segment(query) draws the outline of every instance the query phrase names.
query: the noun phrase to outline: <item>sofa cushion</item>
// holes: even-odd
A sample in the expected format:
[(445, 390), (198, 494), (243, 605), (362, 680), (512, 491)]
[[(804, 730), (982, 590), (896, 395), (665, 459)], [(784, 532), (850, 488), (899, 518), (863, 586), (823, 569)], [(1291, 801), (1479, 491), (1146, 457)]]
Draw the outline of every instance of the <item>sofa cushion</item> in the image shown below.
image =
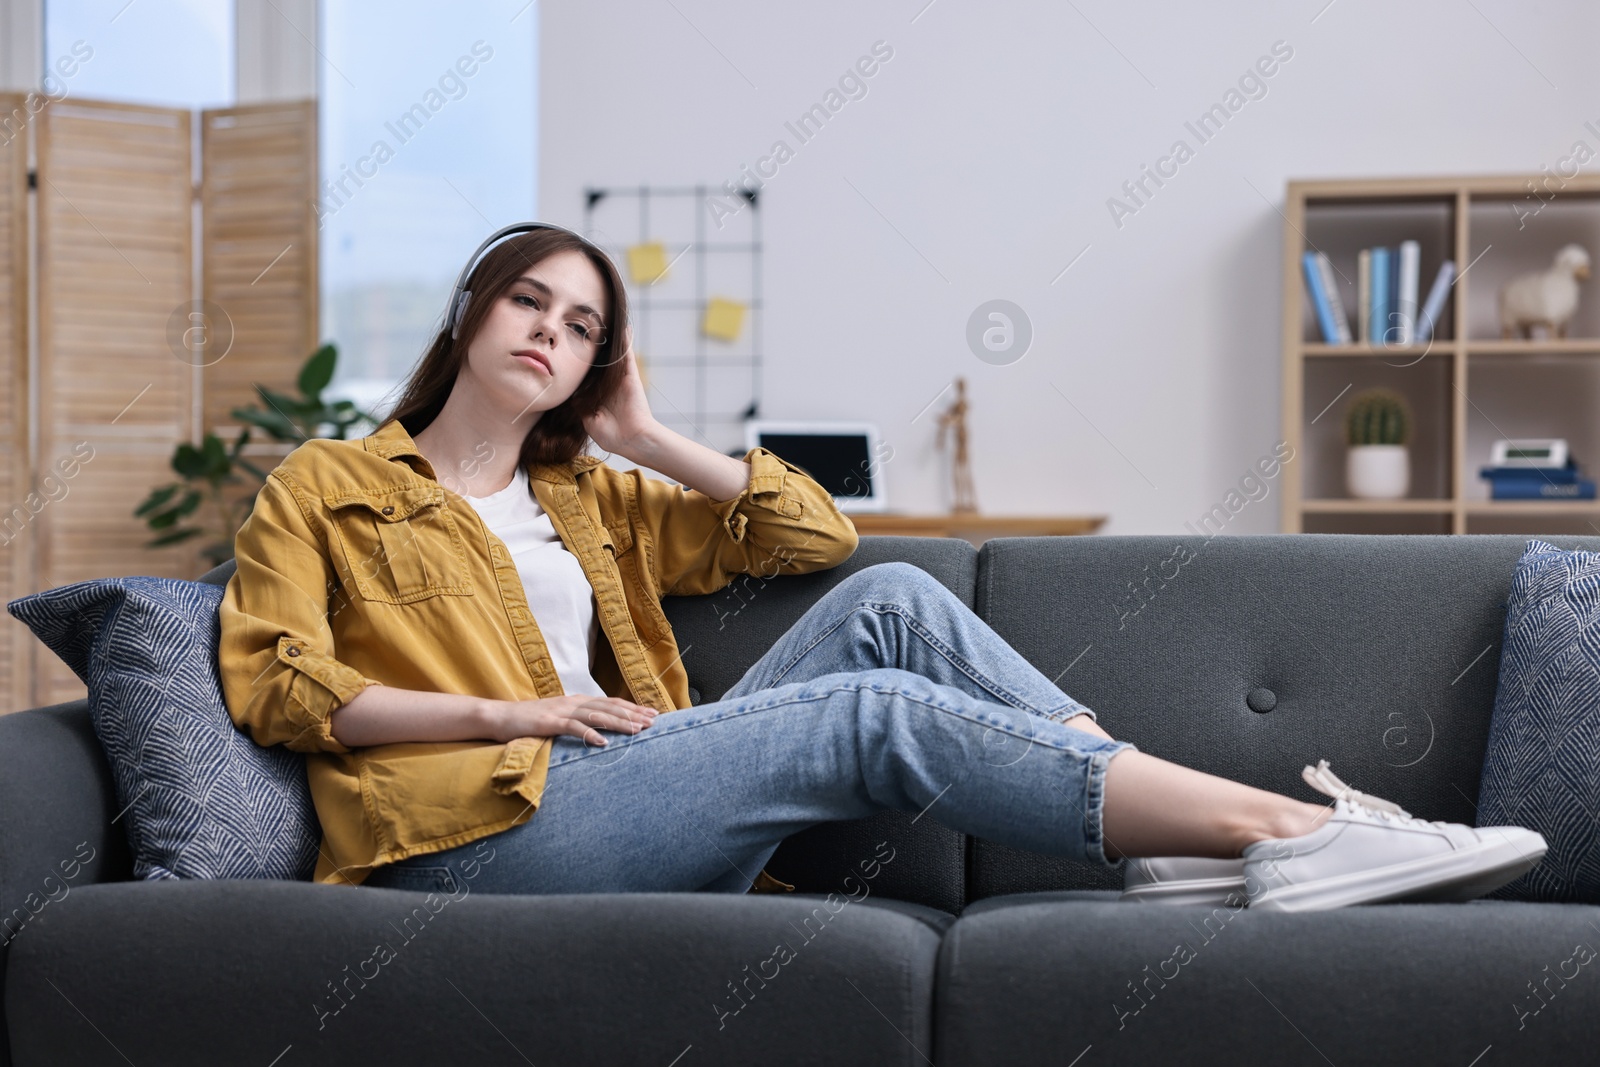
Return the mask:
[(1249, 908), (1157, 906), (1072, 899), (1065, 893), (1033, 893), (991, 898), (970, 905), (943, 938), (934, 1007), (936, 1062), (942, 1067), (1005, 1063), (1245, 1065), (1391, 1065), (1591, 1062), (1600, 986), (1589, 969), (1600, 943), (1600, 909), (1583, 905), (1480, 900), (1457, 904), (1382, 904), (1303, 913), (1252, 912)]
[(1507, 899), (1600, 902), (1600, 700), (1600, 552), (1563, 550), (1543, 540), (1531, 539), (1513, 574), (1504, 627), (1497, 688), (1478, 803), (1478, 826), (1519, 825), (1539, 831), (1550, 845), (1543, 862), (1493, 895)]
[(12, 946), (6, 974), (10, 1046), (18, 1064), (136, 1063), (142, 1065), (295, 1064), (717, 1064), (927, 1064), (933, 1057), (930, 1013), (942, 918), (909, 905), (885, 906), (835, 897), (693, 893), (487, 895), (464, 880), (456, 893), (259, 881), (127, 883), (86, 887)]
[(303, 756), (280, 747), (263, 748), (237, 729), (227, 711), (216, 670), (217, 608), (225, 589), (217, 584), (137, 576), (94, 580), (62, 586), (8, 602), (8, 612), (25, 623), (88, 685), (92, 724), (112, 770), (119, 814), (132, 850), (134, 878), (269, 878), (310, 880), (321, 834), (308, 790)]

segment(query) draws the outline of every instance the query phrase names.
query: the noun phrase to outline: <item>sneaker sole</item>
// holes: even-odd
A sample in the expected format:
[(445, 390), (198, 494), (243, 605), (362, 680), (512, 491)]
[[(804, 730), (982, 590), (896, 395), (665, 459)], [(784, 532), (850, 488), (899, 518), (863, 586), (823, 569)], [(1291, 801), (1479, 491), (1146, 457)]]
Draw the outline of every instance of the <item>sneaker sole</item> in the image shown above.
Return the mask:
[(1245, 898), (1245, 879), (1219, 879), (1196, 879), (1165, 883), (1154, 883), (1123, 891), (1119, 898), (1120, 902), (1165, 905), (1219, 906), (1232, 904)]
[(1495, 890), (1529, 870), (1543, 858), (1548, 847), (1541, 834), (1512, 827), (1518, 832), (1514, 836), (1505, 829), (1478, 848), (1462, 850), (1372, 870), (1365, 870), (1271, 890), (1250, 901), (1251, 910), (1294, 912), (1408, 900), (1465, 901)]

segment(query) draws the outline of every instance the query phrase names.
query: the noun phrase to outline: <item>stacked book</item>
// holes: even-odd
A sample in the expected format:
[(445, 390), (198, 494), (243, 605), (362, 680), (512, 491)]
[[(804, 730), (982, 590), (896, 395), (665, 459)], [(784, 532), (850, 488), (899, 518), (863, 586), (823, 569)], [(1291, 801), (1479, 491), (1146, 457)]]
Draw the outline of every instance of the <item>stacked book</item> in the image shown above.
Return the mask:
[(1323, 341), (1332, 344), (1351, 344), (1359, 341), (1384, 348), (1425, 343), (1431, 338), (1455, 277), (1455, 263), (1445, 259), (1419, 312), (1418, 307), (1420, 247), (1417, 241), (1407, 239), (1394, 250), (1383, 246), (1360, 250), (1357, 259), (1357, 326), (1353, 331), (1337, 282), (1338, 278), (1327, 256), (1319, 251), (1303, 253), (1303, 270)]
[(1596, 500), (1596, 485), (1594, 481), (1583, 477), (1574, 459), (1569, 457), (1563, 467), (1510, 466), (1491, 466), (1480, 469), (1480, 475), (1491, 483), (1491, 500), (1575, 499), (1580, 500)]

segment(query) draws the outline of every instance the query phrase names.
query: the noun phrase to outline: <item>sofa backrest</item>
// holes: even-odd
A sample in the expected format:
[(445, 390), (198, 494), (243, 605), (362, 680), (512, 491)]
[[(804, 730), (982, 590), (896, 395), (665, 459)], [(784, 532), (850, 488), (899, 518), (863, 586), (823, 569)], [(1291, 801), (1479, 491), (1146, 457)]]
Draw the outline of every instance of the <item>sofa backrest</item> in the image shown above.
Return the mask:
[[(668, 597), (664, 604), (701, 703), (715, 700), (829, 588), (860, 568), (897, 559), (916, 564), (943, 582), (1064, 691), (1098, 711), (1110, 733), (1162, 758), (1307, 800), (1320, 798), (1300, 781), (1300, 768), (1325, 757), (1338, 775), (1365, 792), (1391, 798), (1418, 816), (1472, 823), (1493, 700), (1510, 578), (1527, 536), (1382, 536), (1317, 534), (1240, 537), (1132, 536), (998, 538), (977, 549), (959, 539), (863, 536), (856, 554), (833, 570), (774, 581), (750, 575), (707, 597)], [(0, 719), (0, 907), (45, 898), (44, 877), (88, 840), (97, 857), (72, 884), (125, 879), (131, 870), (124, 837), (112, 825), (116, 797), (83, 700)], [(865, 820), (823, 824), (788, 838), (768, 868), (803, 892), (847, 891), (842, 882), (887, 839), (897, 856), (873, 881), (874, 892), (958, 912), (969, 901), (1003, 893), (1116, 886), (1110, 871), (963, 836), (931, 819), (887, 811)], [(1600, 537), (1540, 536), (1560, 547), (1600, 551)], [(200, 579), (224, 585), (235, 569), (231, 559)]]
[[(1359, 790), (1395, 801), (1417, 816), (1472, 824), (1497, 679), (1506, 601), (1513, 569), (1529, 538), (1515, 535), (1392, 535), (1301, 534), (1250, 536), (1132, 536), (1007, 538), (987, 541), (979, 552), (977, 598), (979, 615), (1066, 692), (1098, 712), (1106, 729), (1152, 755), (1305, 800), (1325, 800), (1301, 781), (1301, 768), (1326, 758), (1336, 774)], [(1042, 889), (1115, 887), (1118, 879), (1108, 871), (976, 841), (971, 854), (968, 899)], [(1540, 536), (1558, 547), (1600, 550), (1600, 537)]]

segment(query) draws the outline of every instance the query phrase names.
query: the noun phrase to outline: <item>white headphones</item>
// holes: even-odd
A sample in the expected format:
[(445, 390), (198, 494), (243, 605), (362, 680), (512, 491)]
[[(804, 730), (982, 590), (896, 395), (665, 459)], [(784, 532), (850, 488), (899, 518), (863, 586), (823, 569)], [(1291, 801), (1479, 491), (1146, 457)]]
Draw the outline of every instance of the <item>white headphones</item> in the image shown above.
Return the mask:
[(515, 234), (543, 229), (550, 229), (568, 233), (588, 243), (586, 238), (574, 231), (552, 224), (533, 222), (524, 222), (507, 226), (495, 232), (478, 247), (456, 280), (447, 310), (445, 325), (450, 331), (452, 339), (457, 339), (466, 307), (472, 294), (464, 288), (471, 272), (485, 251), (501, 239)]

